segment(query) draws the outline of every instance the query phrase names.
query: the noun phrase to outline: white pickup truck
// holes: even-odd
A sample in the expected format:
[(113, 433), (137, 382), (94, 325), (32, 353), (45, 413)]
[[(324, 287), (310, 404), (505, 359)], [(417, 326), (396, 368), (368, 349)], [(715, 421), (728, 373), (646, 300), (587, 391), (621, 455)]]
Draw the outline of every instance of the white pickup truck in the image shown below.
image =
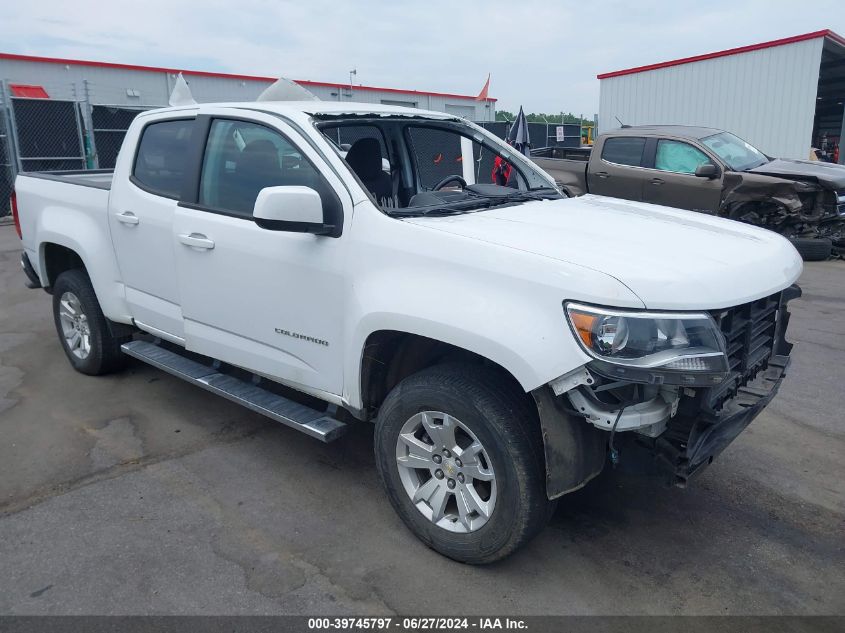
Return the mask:
[[(542, 169), (479, 127), (447, 114), (368, 104), (309, 102), (259, 102), (166, 108), (143, 113), (132, 122), (113, 172), (22, 173), (15, 182), (14, 217), (24, 246), (22, 264), (30, 285), (51, 292), (58, 337), (73, 368), (92, 376), (118, 370), (129, 355), (324, 441), (335, 440), (354, 421), (374, 421), (375, 463), (391, 503), (410, 529), (431, 548), (460, 561), (483, 564), (506, 556), (542, 530), (557, 497), (584, 486), (609, 463), (629, 462), (682, 486), (738, 435), (774, 396), (789, 362), (787, 301), (797, 296), (801, 259), (785, 237), (737, 222), (646, 204), (594, 196), (565, 199)], [(495, 159), (511, 165), (510, 187), (490, 183)]]

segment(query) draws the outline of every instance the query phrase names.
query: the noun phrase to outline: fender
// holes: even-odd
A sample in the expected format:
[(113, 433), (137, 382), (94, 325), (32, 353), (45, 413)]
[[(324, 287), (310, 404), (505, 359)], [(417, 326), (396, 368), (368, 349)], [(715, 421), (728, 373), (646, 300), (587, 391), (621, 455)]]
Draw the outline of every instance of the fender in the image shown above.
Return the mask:
[(392, 330), (422, 336), (460, 348), (492, 361), (509, 372), (527, 393), (590, 360), (569, 331), (562, 303), (576, 296), (597, 304), (612, 296), (615, 303), (642, 309), (643, 304), (635, 294), (615, 278), (592, 269), (394, 219), (360, 205), (356, 209), (354, 250), (349, 259), (356, 262), (356, 273), (349, 298), (344, 337), (344, 399), (353, 407), (362, 407), (361, 361), (366, 340), (375, 331)]
[(105, 217), (107, 209), (103, 207), (103, 218), (96, 218), (71, 206), (48, 204), (42, 208), (36, 224), (38, 273), (43, 286), (48, 287), (54, 280), (47, 279), (46, 256), (46, 246), (50, 243), (65, 247), (75, 252), (81, 259), (91, 280), (94, 290), (104, 314), (110, 320), (122, 323), (131, 323), (132, 321), (125, 299), (125, 291), (120, 276)]

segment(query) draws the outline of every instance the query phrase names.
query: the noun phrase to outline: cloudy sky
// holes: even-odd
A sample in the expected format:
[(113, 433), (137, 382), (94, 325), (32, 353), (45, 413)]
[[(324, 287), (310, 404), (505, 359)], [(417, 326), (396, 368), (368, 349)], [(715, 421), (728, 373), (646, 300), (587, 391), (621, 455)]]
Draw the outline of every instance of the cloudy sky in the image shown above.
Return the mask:
[(567, 0), (464, 1), (340, 0), (149, 0), (127, 3), (116, 0), (39, 0), (7, 3), (0, 21), (0, 52), (4, 52), (329, 81), (347, 82), (351, 68), (357, 68), (357, 84), (476, 94), (490, 72), (492, 76), (490, 95), (499, 99), (498, 108), (513, 110), (523, 104), (528, 112), (570, 111), (591, 116), (598, 108), (598, 73), (677, 58), (828, 28), (845, 35), (845, 0), (673, 0), (608, 0), (575, 2)]

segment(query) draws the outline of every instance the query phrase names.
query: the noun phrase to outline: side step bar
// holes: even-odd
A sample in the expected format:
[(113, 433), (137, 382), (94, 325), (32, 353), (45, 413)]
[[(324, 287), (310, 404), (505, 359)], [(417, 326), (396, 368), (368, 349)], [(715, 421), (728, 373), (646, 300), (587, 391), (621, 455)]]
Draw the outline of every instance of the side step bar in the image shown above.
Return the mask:
[(175, 376), (311, 436), (326, 442), (333, 441), (345, 433), (347, 424), (327, 415), (243, 380), (218, 372), (214, 367), (208, 366), (147, 341), (136, 340), (121, 345), (122, 351), (128, 355), (165, 371)]

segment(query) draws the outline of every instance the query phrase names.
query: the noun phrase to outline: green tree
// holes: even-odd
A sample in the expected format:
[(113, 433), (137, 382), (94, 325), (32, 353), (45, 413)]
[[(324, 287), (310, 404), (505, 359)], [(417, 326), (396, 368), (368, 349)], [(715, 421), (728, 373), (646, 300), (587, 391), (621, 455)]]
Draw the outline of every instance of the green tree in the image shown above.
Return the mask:
[[(578, 116), (571, 113), (559, 113), (555, 114), (537, 113), (526, 113), (526, 119), (530, 122), (557, 124), (571, 124), (592, 125), (593, 121), (589, 119), (582, 119)], [(496, 112), (496, 121), (512, 121), (516, 118), (516, 114), (506, 110), (500, 110)]]

